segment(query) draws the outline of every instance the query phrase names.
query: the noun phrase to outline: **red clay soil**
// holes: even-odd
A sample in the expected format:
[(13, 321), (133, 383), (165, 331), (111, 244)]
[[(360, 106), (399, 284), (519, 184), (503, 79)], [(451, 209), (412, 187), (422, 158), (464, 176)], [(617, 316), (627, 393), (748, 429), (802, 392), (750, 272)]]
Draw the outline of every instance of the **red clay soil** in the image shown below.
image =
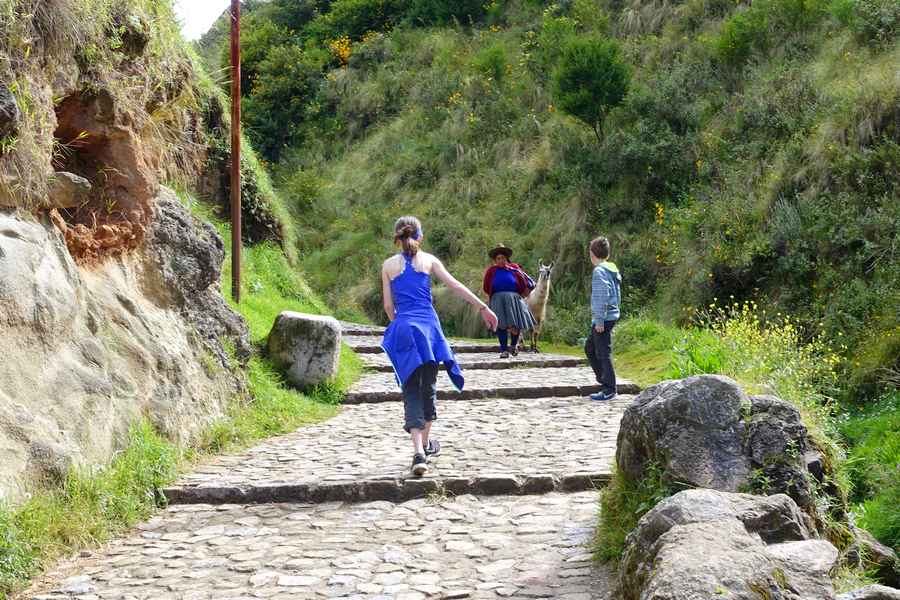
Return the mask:
[(63, 100), (56, 110), (58, 126), (55, 134), (61, 148), (54, 165), (56, 169), (77, 174), (89, 180), (93, 187), (90, 201), (78, 207), (51, 211), (51, 219), (64, 234), (70, 253), (81, 264), (100, 262), (104, 257), (116, 255), (138, 247), (144, 239), (146, 227), (152, 216), (152, 201), (158, 191), (158, 181), (133, 126), (133, 117), (120, 111), (109, 93), (102, 91), (94, 93), (77, 93)]

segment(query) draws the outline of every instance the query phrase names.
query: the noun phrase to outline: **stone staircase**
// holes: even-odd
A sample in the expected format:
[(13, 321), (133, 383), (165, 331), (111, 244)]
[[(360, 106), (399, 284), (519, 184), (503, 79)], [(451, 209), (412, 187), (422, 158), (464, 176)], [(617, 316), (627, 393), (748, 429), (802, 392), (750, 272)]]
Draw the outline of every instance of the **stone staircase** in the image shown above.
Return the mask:
[(99, 553), (64, 563), (26, 598), (131, 599), (369, 598), (413, 600), (429, 598), (545, 598), (610, 600), (611, 573), (590, 558), (598, 498), (595, 489), (610, 478), (620, 418), (637, 387), (621, 381), (618, 398), (608, 403), (591, 402), (586, 395), (598, 389), (588, 366), (578, 357), (528, 354), (501, 363), (494, 345), (469, 341), (453, 341), (467, 378), (466, 391), (458, 393), (441, 374), (438, 397), (455, 401), (439, 403), (433, 435), (443, 443), (442, 454), (430, 459), (430, 474), (418, 480), (407, 475), (412, 454), (408, 436), (402, 430), (402, 407), (394, 376), (379, 349), (381, 329), (344, 323), (345, 341), (363, 354), (370, 371), (354, 386), (341, 413), (331, 420), (266, 441), (240, 454), (212, 459), (165, 491), (171, 507)]

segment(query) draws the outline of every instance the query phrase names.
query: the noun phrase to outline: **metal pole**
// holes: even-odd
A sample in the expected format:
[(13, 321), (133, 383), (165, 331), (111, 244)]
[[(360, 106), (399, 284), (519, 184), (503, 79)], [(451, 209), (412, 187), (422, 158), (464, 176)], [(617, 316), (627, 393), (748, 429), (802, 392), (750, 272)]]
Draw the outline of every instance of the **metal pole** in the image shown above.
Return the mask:
[(241, 181), (240, 166), (241, 100), (240, 36), (240, 0), (231, 0), (231, 80), (232, 102), (231, 125), (231, 209), (232, 231), (232, 295), (235, 302), (240, 303), (241, 279)]

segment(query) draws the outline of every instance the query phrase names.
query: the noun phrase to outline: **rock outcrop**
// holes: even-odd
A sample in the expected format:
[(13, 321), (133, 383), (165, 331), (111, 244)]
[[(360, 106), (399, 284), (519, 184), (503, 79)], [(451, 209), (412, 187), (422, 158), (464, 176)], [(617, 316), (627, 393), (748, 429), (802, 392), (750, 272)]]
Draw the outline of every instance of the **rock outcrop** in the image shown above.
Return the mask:
[(277, 317), (268, 339), (268, 354), (273, 360), (285, 369), (287, 378), (294, 386), (303, 387), (322, 383), (334, 377), (337, 373), (340, 355), (341, 327), (336, 318), (285, 311)]
[(663, 501), (645, 515), (626, 541), (626, 549), (620, 568), (620, 595), (625, 600), (687, 600), (722, 597), (738, 600), (830, 600), (835, 596), (828, 574), (837, 561), (838, 552), (829, 542), (815, 539), (796, 503), (784, 494), (765, 497), (697, 489), (683, 491)]
[(19, 498), (36, 481), (61, 477), (72, 464), (106, 463), (123, 443), (130, 425), (147, 417), (165, 436), (180, 442), (187, 441), (224, 413), (228, 401), (243, 388), (241, 380), (229, 368), (231, 359), (222, 344), (227, 339), (243, 352), (248, 348), (246, 327), (240, 317), (229, 311), (216, 286), (223, 254), (222, 242), (213, 230), (196, 223), (168, 190), (156, 197), (153, 218), (143, 248), (87, 269), (76, 266), (63, 237), (47, 215), (38, 219), (0, 210), (0, 354), (4, 357), (0, 364), (0, 494)]

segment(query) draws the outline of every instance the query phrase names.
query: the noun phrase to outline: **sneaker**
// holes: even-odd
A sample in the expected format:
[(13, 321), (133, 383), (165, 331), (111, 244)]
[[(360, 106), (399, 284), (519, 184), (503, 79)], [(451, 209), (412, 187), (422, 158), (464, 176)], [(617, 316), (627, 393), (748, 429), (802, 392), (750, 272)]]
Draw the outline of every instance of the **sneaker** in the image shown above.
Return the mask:
[(616, 393), (610, 393), (598, 392), (590, 395), (590, 399), (596, 401), (608, 401), (613, 399), (616, 397)]
[(440, 454), (441, 449), (441, 445), (439, 441), (430, 438), (428, 446), (425, 449), (425, 456), (435, 456)]
[(511, 349), (511, 352), (512, 356), (517, 356), (519, 352), (517, 347), (515, 347)]
[(509, 358), (510, 355), (508, 351), (504, 351), (500, 353), (500, 358)]
[(421, 477), (428, 472), (428, 467), (426, 463), (426, 458), (424, 454), (415, 454), (411, 468), (411, 473), (416, 477)]

